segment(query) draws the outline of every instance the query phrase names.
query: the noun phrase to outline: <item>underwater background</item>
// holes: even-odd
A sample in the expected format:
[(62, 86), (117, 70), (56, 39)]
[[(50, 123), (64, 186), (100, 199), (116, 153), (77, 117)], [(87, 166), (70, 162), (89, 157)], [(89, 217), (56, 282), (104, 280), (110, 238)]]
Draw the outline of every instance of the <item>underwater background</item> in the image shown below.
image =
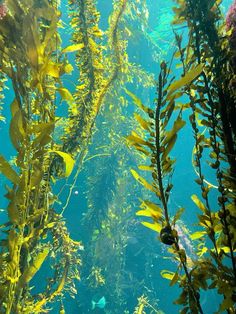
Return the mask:
[[(140, 127), (134, 117), (137, 106), (131, 101), (139, 98), (146, 107), (154, 108), (157, 95), (156, 84), (160, 70), (160, 64), (164, 59), (169, 65), (172, 59), (172, 76), (180, 76), (180, 69), (177, 61), (172, 57), (177, 47), (173, 24), (175, 2), (167, 0), (130, 1), (130, 13), (121, 24), (122, 35), (121, 62), (132, 64), (122, 70), (120, 82), (112, 83), (107, 92), (100, 110), (92, 126), (93, 130), (87, 140), (88, 145), (82, 164), (75, 163), (70, 176), (57, 179), (56, 175), (47, 199), (66, 226), (71, 239), (79, 243), (77, 250), (79, 257), (77, 280), (68, 283), (63, 294), (59, 294), (55, 302), (48, 302), (45, 312), (54, 314), (59, 313), (77, 314), (94, 313), (126, 314), (131, 313), (179, 313), (181, 305), (172, 303), (178, 298), (181, 289), (175, 284), (171, 287), (167, 272), (176, 272), (179, 263), (159, 239), (159, 235), (141, 224), (143, 219), (136, 214), (143, 199), (156, 203), (156, 196), (142, 184), (135, 180), (135, 170), (146, 158), (126, 142), (132, 131)], [(190, 197), (200, 192), (195, 180), (197, 176), (192, 157), (195, 143), (187, 112), (183, 111), (182, 118), (187, 124), (179, 133), (177, 142), (170, 154), (177, 160), (171, 179), (174, 188), (170, 193), (168, 204), (170, 216), (174, 216), (177, 210), (185, 209), (175, 226), (178, 233), (179, 244), (185, 251), (190, 262), (199, 258), (196, 240), (190, 235), (198, 230), (196, 221), (199, 210)], [(17, 149), (9, 137), (12, 113), (10, 106), (16, 96), (12, 81), (8, 78), (5, 83), (3, 104), (1, 114), (4, 118), (0, 123), (1, 154), (18, 171), (15, 159)], [(60, 95), (55, 97), (56, 116), (60, 118), (52, 136), (54, 143), (65, 148), (77, 161), (76, 153), (73, 149), (74, 139), (69, 144), (65, 141), (74, 131), (73, 127), (64, 124), (68, 114), (68, 96), (59, 91)], [(58, 44), (64, 49), (70, 45), (74, 30), (70, 23), (77, 8), (84, 1), (48, 1), (50, 5), (56, 5), (60, 16)], [(76, 50), (67, 54), (67, 62), (75, 69), (70, 73), (65, 73), (61, 79), (63, 86), (72, 94), (84, 88), (77, 89), (78, 79), (82, 73), (79, 67), (83, 61), (76, 60)], [(38, 295), (46, 289), (47, 280), (56, 268), (45, 261), (30, 281), (30, 293)], [(109, 18), (116, 9), (117, 1), (105, 0), (97, 0), (96, 9), (100, 16), (99, 27), (101, 34), (108, 36)], [(216, 313), (224, 297), (214, 289), (201, 289), (200, 296), (203, 313)], [(10, 182), (2, 170), (0, 190), (0, 223), (4, 224), (8, 219), (7, 207), (10, 199), (5, 197)], [(202, 169), (205, 178), (212, 185), (218, 185), (213, 171), (206, 162)], [(104, 66), (108, 68), (118, 60), (112, 59), (117, 54), (100, 39), (101, 51), (111, 55), (110, 64), (104, 62)], [(220, 5), (224, 17), (233, 1), (225, 0)], [(179, 26), (184, 46), (188, 40), (188, 32), (186, 28)], [(217, 206), (217, 190), (212, 189), (210, 199), (213, 208)], [(71, 105), (70, 115), (74, 117), (74, 129), (78, 121)], [(5, 5), (9, 5), (9, 11), (14, 9), (13, 2), (5, 0)], [(185, 94), (177, 102), (187, 102)], [(0, 230), (0, 236), (5, 237), (3, 226)], [(22, 310), (14, 311), (8, 313), (26, 313)], [(38, 6), (47, 2), (36, 0)], [(144, 175), (146, 180), (150, 179), (149, 173)], [(54, 236), (50, 234), (47, 239), (51, 241)], [(65, 161), (66, 156), (58, 154)], [(6, 28), (1, 27), (1, 35)], [(86, 121), (86, 112), (83, 117)], [(0, 22), (4, 22), (4, 16)], [(56, 280), (52, 286), (57, 284)]]

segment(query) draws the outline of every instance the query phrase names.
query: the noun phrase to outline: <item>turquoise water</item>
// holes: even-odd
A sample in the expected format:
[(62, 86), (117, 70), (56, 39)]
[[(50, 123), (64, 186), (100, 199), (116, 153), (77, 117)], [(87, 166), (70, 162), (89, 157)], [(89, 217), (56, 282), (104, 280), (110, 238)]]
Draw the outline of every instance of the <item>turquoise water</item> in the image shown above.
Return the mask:
[[(126, 145), (125, 139), (134, 128), (133, 117), (135, 107), (131, 102), (125, 106), (121, 106), (122, 99), (117, 96), (119, 86), (115, 86), (116, 90), (111, 88), (101, 113), (97, 118), (95, 128), (82, 171), (74, 183), (75, 169), (55, 206), (58, 213), (66, 205), (63, 216), (71, 236), (75, 241), (81, 241), (80, 253), (82, 264), (80, 268), (81, 281), (76, 281), (75, 287), (68, 286), (63, 303), (67, 314), (101, 313), (114, 314), (133, 313), (141, 295), (147, 297), (151, 306), (162, 313), (171, 314), (178, 313), (180, 307), (172, 303), (180, 293), (178, 286), (170, 287), (169, 281), (161, 277), (160, 272), (164, 270), (176, 271), (177, 264), (157, 238), (157, 234), (141, 225), (142, 219), (134, 214), (139, 208), (139, 199), (149, 199), (155, 202), (155, 197), (136, 182), (130, 173), (130, 169), (136, 169), (142, 158)], [(171, 24), (173, 1), (161, 1), (147, 0), (147, 11), (135, 13), (147, 16), (147, 23), (131, 22), (124, 31), (127, 35), (129, 61), (140, 66), (157, 81), (159, 71), (159, 63), (164, 59), (169, 62), (175, 48), (175, 42)], [(192, 166), (191, 156), (194, 144), (191, 134), (191, 128), (188, 124), (180, 134), (179, 141), (172, 153), (178, 161), (172, 179), (174, 186), (169, 202), (169, 206), (172, 216), (180, 206), (185, 208), (179, 228), (181, 234), (180, 241), (192, 259), (196, 258), (194, 244), (187, 233), (196, 229), (196, 218), (198, 210), (191, 200), (191, 195), (199, 192), (194, 180), (197, 176)], [(144, 87), (145, 81), (135, 80), (127, 83), (126, 87), (138, 96), (146, 104), (153, 108), (156, 95), (155, 87)], [(3, 113), (6, 118), (6, 122), (0, 122), (1, 141), (5, 139), (0, 151), (9, 160), (16, 154), (8, 138), (10, 114), (9, 107), (4, 106)], [(214, 290), (201, 293), (202, 306), (205, 314), (216, 313), (221, 297)], [(100, 27), (105, 33), (108, 26), (108, 17), (112, 9), (111, 2), (107, 0), (98, 0), (97, 7), (101, 14)], [(51, 269), (45, 265), (44, 274), (38, 272), (33, 280), (34, 289), (38, 292), (45, 287), (45, 274), (49, 276)], [(79, 73), (75, 71), (65, 79), (65, 86), (72, 92)], [(7, 205), (7, 200), (4, 198), (6, 179), (2, 178), (1, 185), (0, 206), (3, 210)], [(60, 30), (63, 45), (67, 47), (70, 36), (70, 26)], [(66, 1), (61, 1), (62, 20), (68, 25), (68, 9)], [(11, 103), (14, 97), (11, 85), (8, 81), (9, 90), (5, 92), (6, 102)], [(58, 115), (63, 117), (66, 113), (67, 104), (62, 103), (58, 109)], [(207, 180), (214, 184), (212, 172), (207, 167), (204, 169)], [(59, 181), (52, 190), (55, 194), (59, 193), (64, 183)], [(60, 302), (55, 306), (51, 306), (50, 314), (59, 313)], [(95, 280), (94, 269), (102, 277), (100, 284)], [(224, 1), (222, 11), (226, 12), (231, 1)], [(7, 215), (1, 210), (0, 222), (5, 222)], [(117, 117), (112, 114), (112, 106), (121, 107), (116, 113)], [(68, 295), (74, 287), (78, 292), (72, 298)], [(129, 97), (122, 91), (123, 102), (128, 102)], [(146, 313), (156, 313), (151, 307), (147, 307)], [(69, 56), (70, 61), (74, 66), (74, 54)], [(72, 183), (71, 197), (67, 205), (67, 200)], [(187, 37), (187, 32), (183, 29), (183, 42)], [(212, 196), (213, 202), (216, 195), (213, 191)], [(188, 122), (188, 118), (184, 113), (184, 117)], [(172, 74), (178, 75), (178, 70)], [(62, 132), (59, 128), (58, 133)]]

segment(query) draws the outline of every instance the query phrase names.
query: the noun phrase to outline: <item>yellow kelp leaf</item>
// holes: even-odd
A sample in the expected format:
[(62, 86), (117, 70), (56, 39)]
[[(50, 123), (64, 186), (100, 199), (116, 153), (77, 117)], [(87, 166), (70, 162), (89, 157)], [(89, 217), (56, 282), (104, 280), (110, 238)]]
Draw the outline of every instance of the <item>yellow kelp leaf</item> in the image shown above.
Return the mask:
[(148, 146), (152, 151), (156, 148), (155, 147), (151, 142), (143, 140), (136, 132), (132, 131), (131, 134), (132, 135), (127, 136), (127, 140), (129, 141), (132, 146), (136, 147), (136, 145), (141, 145)]
[(82, 85), (77, 85), (76, 88), (77, 90), (81, 90), (85, 89), (87, 85), (85, 84), (80, 84)]
[(194, 232), (194, 233), (190, 235), (191, 240), (194, 240), (199, 239), (205, 236), (207, 233), (206, 231), (196, 231), (198, 232)]
[(139, 115), (140, 114), (134, 113), (134, 115), (135, 119), (139, 122), (140, 126), (147, 131), (150, 131), (151, 130), (151, 126), (150, 122), (148, 122)]
[(51, 131), (53, 131), (54, 126), (55, 128), (55, 122), (38, 122), (40, 123), (36, 123), (30, 127), (29, 131), (33, 134), (37, 135), (42, 133), (46, 129), (52, 129)]
[(172, 279), (171, 278), (170, 286), (176, 285), (174, 284), (178, 281), (179, 277), (178, 271), (176, 271)]
[(44, 58), (44, 52), (45, 48), (41, 43), (38, 30), (39, 26), (37, 19), (35, 18), (33, 23), (32, 24), (32, 19), (29, 15), (25, 15), (23, 21), (23, 25), (24, 43), (26, 48), (27, 46), (29, 60), (34, 68), (37, 70), (39, 65), (43, 64)]
[(148, 147), (148, 143), (139, 136), (136, 132), (132, 131), (131, 134), (132, 135), (127, 136), (127, 139), (132, 145), (135, 144), (147, 145)]
[(141, 109), (145, 112), (148, 113), (152, 110), (151, 109), (143, 105), (141, 100), (134, 94), (125, 88), (124, 90), (126, 94), (130, 96), (135, 104)]
[(168, 155), (174, 146), (177, 139), (177, 134), (174, 134), (167, 144), (162, 155), (161, 154), (161, 159), (164, 160), (168, 157)]
[(152, 212), (148, 210), (140, 210), (136, 212), (137, 217), (138, 216), (151, 217), (152, 217)]
[(175, 215), (174, 214), (174, 218), (172, 223), (174, 224), (179, 220), (183, 213), (185, 209), (183, 207), (179, 207)]
[[(230, 247), (225, 246), (221, 246), (217, 245), (217, 248), (220, 250), (222, 250), (226, 253), (230, 253)], [(233, 252), (236, 252), (236, 249), (234, 249)]]
[(46, 74), (51, 76), (55, 78), (59, 78), (60, 76), (60, 66), (58, 64), (51, 62), (46, 65), (46, 66), (43, 70), (44, 74)]
[(144, 226), (158, 233), (160, 233), (161, 229), (162, 229), (162, 225), (157, 223), (158, 222), (153, 223), (145, 222), (141, 222)]
[(210, 228), (212, 227), (212, 223), (210, 218), (208, 214), (204, 215), (199, 215), (199, 225), (205, 227), (203, 228), (207, 227), (207, 228), (209, 227)]
[(88, 39), (89, 48), (93, 51), (92, 52), (96, 54), (97, 53), (99, 52), (99, 46), (90, 36)]
[(162, 277), (166, 279), (171, 280), (174, 278), (175, 274), (176, 273), (166, 270), (162, 270), (160, 274), (161, 274)]
[(140, 206), (140, 208), (147, 209), (151, 209), (159, 213), (162, 213), (162, 208), (158, 206), (158, 205), (147, 200), (146, 200), (142, 201), (142, 202)]
[(74, 160), (69, 154), (61, 151), (53, 150), (48, 151), (54, 153), (55, 153), (62, 157), (65, 164), (65, 175), (66, 177), (70, 176), (71, 173), (73, 169), (75, 161)]
[(49, 249), (50, 248), (46, 247), (40, 252), (39, 252), (36, 258), (34, 258), (33, 262), (27, 267), (20, 278), (19, 283), (20, 286), (22, 287), (32, 279), (36, 273), (40, 268), (47, 256), (49, 252)]
[(141, 157), (145, 160), (146, 160), (145, 156), (142, 155), (150, 156), (152, 154), (150, 153), (152, 152), (148, 151), (138, 144), (136, 144), (132, 143), (132, 146), (134, 146), (136, 150), (140, 151), (142, 153), (140, 157)]
[(63, 100), (65, 100), (69, 102), (73, 102), (74, 100), (73, 96), (72, 95), (68, 89), (64, 88), (57, 88), (57, 90), (60, 94)]
[(16, 98), (15, 97), (10, 106), (11, 113), (13, 117), (16, 113), (16, 112), (20, 110), (20, 107), (18, 102)]
[(223, 229), (223, 225), (219, 223), (219, 221), (218, 219), (218, 223), (215, 224), (214, 222), (214, 232), (216, 233), (220, 233)]
[(141, 184), (149, 190), (155, 193), (156, 191), (157, 190), (142, 177), (138, 174), (135, 170), (131, 169), (131, 172), (134, 178)]
[(25, 117), (21, 109), (20, 108), (18, 103), (16, 99), (13, 99), (15, 100), (11, 103), (11, 107), (12, 119), (10, 123), (10, 127), (9, 131), (12, 143), (17, 150), (19, 151), (20, 147), (20, 143), (22, 143), (24, 138), (26, 137), (27, 130), (27, 126)]
[(137, 106), (140, 108), (142, 108), (142, 101), (134, 94), (128, 90), (126, 89), (124, 89), (127, 95), (129, 95)]
[(140, 210), (136, 212), (136, 215), (139, 216), (150, 217), (154, 219), (155, 221), (162, 217), (162, 214), (159, 212), (149, 209), (147, 210)]
[[(172, 129), (171, 130), (166, 132), (166, 136), (163, 142), (164, 145), (170, 142), (173, 138), (174, 136), (175, 138), (176, 134), (186, 123), (182, 118), (178, 116), (178, 117), (175, 121)], [(175, 143), (171, 144), (174, 145), (174, 144)], [(170, 148), (169, 149), (170, 151)]]
[(8, 205), (7, 210), (9, 218), (11, 223), (15, 224), (19, 224), (20, 222), (20, 217), (21, 219), (20, 215), (21, 216), (17, 207), (15, 203), (16, 202), (10, 202)]
[(20, 144), (23, 140), (25, 134), (22, 132), (21, 131), (23, 130), (22, 126), (23, 124), (21, 111), (19, 110), (13, 117), (10, 124), (10, 128), (9, 130), (10, 136), (12, 143), (16, 149), (17, 150), (19, 151), (20, 147)]
[(33, 132), (39, 136), (36, 136), (32, 143), (32, 148), (36, 148), (37, 146), (41, 149), (51, 141), (51, 134), (55, 126), (55, 124), (54, 122), (51, 122), (47, 123), (41, 123), (37, 125), (36, 125), (32, 128), (32, 132)]
[(78, 44), (76, 44), (65, 47), (62, 51), (62, 53), (74, 52), (82, 49), (83, 47), (84, 49), (84, 44), (82, 43)]
[(189, 71), (187, 72), (185, 76), (182, 77), (178, 80), (173, 82), (168, 88), (168, 92), (167, 99), (168, 99), (170, 95), (178, 89), (185, 86), (189, 84), (194, 80), (202, 73), (203, 69), (203, 64), (200, 64), (195, 67), (194, 67)]
[(92, 34), (98, 37), (102, 37), (103, 33), (98, 27), (99, 26), (95, 25), (89, 29), (89, 33), (90, 32), (94, 33)]
[(152, 166), (142, 165), (138, 165), (138, 167), (140, 170), (149, 171), (153, 171), (154, 169), (154, 167)]
[(204, 213), (207, 211), (205, 206), (199, 199), (197, 195), (193, 194), (191, 197), (192, 200), (200, 210)]
[(16, 184), (18, 184), (20, 179), (17, 173), (12, 168), (8, 162), (4, 157), (0, 155), (0, 172), (8, 179), (13, 183)]
[(70, 73), (72, 72), (74, 68), (73, 67), (72, 65), (68, 63), (68, 64), (65, 65), (63, 69), (65, 73), (69, 74)]

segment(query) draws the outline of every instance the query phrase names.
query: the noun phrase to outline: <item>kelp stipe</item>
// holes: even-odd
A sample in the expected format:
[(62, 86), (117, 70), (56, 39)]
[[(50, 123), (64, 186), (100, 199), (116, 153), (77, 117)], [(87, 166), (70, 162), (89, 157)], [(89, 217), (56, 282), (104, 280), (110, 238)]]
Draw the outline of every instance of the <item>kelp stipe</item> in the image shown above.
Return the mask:
[[(147, 117), (144, 121), (140, 121), (141, 125), (149, 134), (148, 140), (143, 140), (134, 132), (128, 137), (128, 141), (138, 150), (145, 153), (150, 159), (150, 166), (140, 166), (139, 168), (145, 170), (145, 167), (151, 171), (153, 180), (151, 184), (149, 183), (134, 170), (131, 170), (132, 174), (140, 183), (153, 192), (154, 192), (162, 204), (163, 209), (157, 204), (147, 200), (142, 201), (141, 210), (137, 212), (137, 215), (153, 218), (153, 223), (147, 222), (142, 222), (145, 226), (159, 233), (161, 242), (167, 245), (174, 245), (169, 251), (175, 255), (175, 259), (180, 263), (175, 274), (171, 274), (171, 272), (162, 272), (162, 277), (171, 278), (172, 285), (178, 281), (183, 288), (185, 294), (189, 301), (189, 305), (192, 311), (203, 313), (199, 301), (199, 288), (193, 284), (187, 264), (187, 257), (184, 249), (179, 247), (178, 240), (178, 232), (174, 229), (175, 224), (183, 212), (183, 208), (179, 209), (174, 218), (169, 217), (168, 199), (173, 186), (170, 180), (172, 175), (175, 160), (170, 158), (169, 154), (174, 146), (179, 130), (186, 124), (182, 118), (182, 108), (175, 107), (175, 99), (181, 95), (175, 92), (177, 87), (173, 81), (171, 85), (168, 80), (169, 72), (167, 65), (163, 62), (161, 66), (161, 71), (158, 82), (158, 91), (156, 111), (146, 107), (139, 101), (135, 98), (135, 103), (145, 112)], [(174, 110), (179, 110), (178, 114), (173, 126), (170, 130), (166, 130), (169, 122)], [(199, 70), (192, 69), (186, 82), (192, 81), (199, 74)], [(184, 270), (184, 275), (180, 275), (180, 270)], [(168, 178), (165, 182), (164, 184), (164, 178)]]
[[(70, 153), (75, 158), (77, 171), (74, 177), (74, 182), (70, 187), (68, 198), (62, 212), (66, 209), (76, 180), (83, 166), (84, 161), (88, 153), (88, 150), (95, 127), (95, 122), (98, 115), (113, 84), (118, 80), (123, 70), (126, 58), (126, 46), (120, 36), (119, 25), (123, 19), (127, 4), (127, 0), (117, 2), (113, 2), (114, 9), (109, 18), (109, 27), (106, 34), (100, 30), (98, 26), (100, 15), (96, 8), (96, 1), (92, 0), (81, 1), (77, 0), (75, 1), (68, 1), (69, 7), (70, 25), (73, 31), (72, 36), (73, 47), (79, 45), (80, 48), (76, 54), (75, 62), (79, 70), (80, 74), (76, 90), (69, 104), (68, 113), (68, 119), (65, 120), (64, 133), (61, 138), (63, 150)], [(51, 167), (53, 172), (57, 175), (58, 159), (55, 159)]]
[(123, 0), (118, 2), (114, 1), (114, 10), (109, 19), (110, 24), (106, 38), (104, 33), (99, 29), (98, 25), (100, 14), (96, 8), (96, 1), (92, 0), (69, 1), (71, 19), (70, 24), (73, 30), (72, 40), (76, 44), (80, 44), (81, 48), (76, 55), (76, 63), (79, 69), (80, 73), (79, 83), (74, 94), (75, 102), (70, 105), (69, 112), (69, 118), (63, 139), (65, 151), (71, 152), (76, 155), (84, 147), (87, 147), (91, 137), (95, 120), (110, 88), (118, 78), (121, 71), (123, 55), (125, 52), (125, 47), (120, 39), (119, 29), (119, 24), (123, 18), (123, 15), (126, 9), (127, 0)]
[(76, 54), (75, 62), (80, 72), (79, 80), (74, 95), (75, 101), (70, 104), (69, 109), (69, 117), (63, 138), (64, 146), (65, 150), (76, 155), (88, 144), (91, 134), (93, 124), (100, 107), (97, 103), (99, 95), (98, 95), (104, 83), (104, 79), (103, 75), (104, 69), (103, 65), (102, 42), (103, 33), (98, 26), (100, 15), (96, 8), (96, 1), (90, 0), (84, 1), (80, 0), (68, 1), (69, 7), (70, 24), (73, 31), (72, 36), (72, 40), (73, 44), (82, 46), (81, 48)]
[[(141, 205), (141, 210), (136, 214), (152, 218), (153, 223), (143, 221), (144, 225), (160, 233), (160, 240), (167, 245), (173, 245), (169, 251), (173, 253), (179, 262), (179, 266), (176, 273), (162, 271), (163, 277), (170, 279), (172, 286), (178, 282), (183, 291), (175, 303), (183, 305), (182, 313), (203, 313), (200, 300), (200, 290), (215, 289), (223, 296), (223, 300), (219, 307), (219, 312), (234, 313), (235, 293), (235, 231), (235, 126), (233, 119), (235, 110), (235, 89), (231, 88), (235, 79), (234, 72), (231, 66), (231, 55), (229, 47), (228, 36), (224, 30), (225, 25), (222, 21), (217, 1), (196, 1), (176, 1), (180, 5), (174, 9), (176, 15), (174, 25), (187, 23), (189, 30), (189, 41), (186, 47), (181, 47), (181, 37), (176, 32), (176, 41), (178, 50), (175, 56), (180, 59), (183, 71), (182, 77), (178, 80), (168, 80), (169, 70), (165, 62), (162, 63), (158, 84), (156, 106), (156, 114), (152, 109), (145, 107), (137, 97), (131, 95), (136, 104), (146, 113), (147, 118), (139, 122), (149, 136), (143, 137), (134, 132), (128, 137), (128, 141), (139, 151), (145, 154), (150, 159), (150, 165), (141, 167), (151, 171), (153, 179), (152, 185), (132, 169), (133, 176), (144, 186), (155, 193), (163, 206), (158, 205), (146, 200)], [(193, 166), (198, 176), (195, 181), (200, 186), (201, 198), (194, 194), (191, 198), (203, 214), (198, 216), (198, 223), (200, 230), (191, 235), (192, 240), (200, 241), (197, 254), (199, 258), (189, 267), (187, 261), (186, 252), (178, 246), (179, 235), (174, 225), (180, 216), (182, 209), (173, 218), (169, 217), (168, 200), (170, 191), (173, 187), (170, 181), (174, 162), (169, 155), (175, 143), (179, 129), (185, 125), (180, 113), (184, 110), (190, 111), (189, 119), (193, 129), (193, 134), (195, 142)], [(205, 179), (202, 166), (205, 162), (206, 152), (209, 152), (211, 160), (208, 164), (215, 172), (215, 177), (218, 183), (217, 189), (218, 209), (213, 211), (209, 196), (214, 186)], [(184, 94), (188, 95), (189, 103), (176, 106), (175, 100)], [(174, 110), (179, 111), (171, 129), (166, 130), (167, 124)], [(167, 175), (168, 180), (163, 185), (163, 178)], [(179, 270), (184, 269), (184, 276)]]

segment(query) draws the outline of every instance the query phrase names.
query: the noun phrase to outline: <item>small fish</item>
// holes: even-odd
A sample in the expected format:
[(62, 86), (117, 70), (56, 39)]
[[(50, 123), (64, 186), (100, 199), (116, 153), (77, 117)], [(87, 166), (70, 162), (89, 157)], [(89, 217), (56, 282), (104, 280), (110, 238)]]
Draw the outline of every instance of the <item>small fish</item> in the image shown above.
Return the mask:
[(94, 302), (96, 301), (92, 300), (92, 309), (93, 310), (97, 307), (101, 309), (103, 309), (106, 305), (106, 300), (104, 296), (101, 298), (100, 298), (98, 302)]

